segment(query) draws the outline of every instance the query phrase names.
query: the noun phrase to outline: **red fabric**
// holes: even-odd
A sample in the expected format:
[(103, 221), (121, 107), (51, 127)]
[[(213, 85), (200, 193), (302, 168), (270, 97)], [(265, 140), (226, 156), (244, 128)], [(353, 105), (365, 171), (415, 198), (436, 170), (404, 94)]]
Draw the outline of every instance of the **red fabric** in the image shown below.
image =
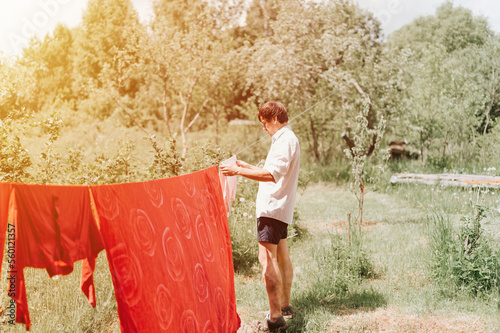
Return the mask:
[[(219, 170), (219, 176), (223, 194), (227, 214), (228, 217), (229, 215), (231, 203), (235, 198), (236, 194), (237, 182), (237, 176), (224, 176)], [(221, 166), (226, 165), (236, 165), (236, 156), (232, 156), (232, 157), (220, 163)]]
[(93, 217), (89, 192), (89, 188), (84, 186), (38, 185), (13, 184), (13, 198), (10, 202), (11, 217), (14, 223), (16, 236), (15, 245), (16, 264), (14, 269), (16, 276), (16, 286), (14, 299), (17, 304), (16, 322), (25, 323), (28, 331), (30, 327), (30, 320), (23, 271), (24, 267), (45, 268), (50, 276), (59, 275), (66, 275), (72, 272), (74, 262), (83, 259), (81, 288), (87, 297), (91, 305), (95, 307), (95, 292), (93, 282), (93, 272), (96, 257), (103, 247), (97, 226)]
[(112, 276), (122, 332), (204, 332), (236, 332), (241, 323), (236, 311), (231, 245), (227, 220), (216, 166), (192, 174), (164, 179), (138, 183), (92, 186), (91, 188)]
[[(3, 254), (4, 248), (5, 237), (7, 228), (8, 218), (8, 210), (9, 202), (11, 191), (11, 183), (0, 183), (0, 258), (4, 258)], [(0, 271), (1, 273), (2, 264), (3, 260), (0, 260)]]

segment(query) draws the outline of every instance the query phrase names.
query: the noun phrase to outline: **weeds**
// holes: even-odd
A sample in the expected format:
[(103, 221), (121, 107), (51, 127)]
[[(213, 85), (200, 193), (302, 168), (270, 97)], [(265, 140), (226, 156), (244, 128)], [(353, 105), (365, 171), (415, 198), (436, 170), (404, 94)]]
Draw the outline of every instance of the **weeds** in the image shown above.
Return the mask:
[(228, 218), (233, 252), (233, 263), (235, 271), (245, 274), (250, 274), (253, 266), (258, 263), (257, 244), (257, 235), (255, 215), (255, 199), (258, 188), (258, 183), (240, 177), (238, 180), (237, 198), (233, 201), (230, 214)]
[(431, 235), (431, 259), (430, 266), (433, 277), (443, 286), (443, 293), (452, 296), (459, 290), (465, 291), (475, 296), (483, 296), (489, 293), (498, 293), (500, 289), (500, 262), (499, 258), (500, 250), (494, 247), (491, 240), (481, 226), (481, 221), (485, 216), (484, 207), (476, 206), (472, 214), (465, 215), (460, 220), (460, 226), (457, 231), (449, 219), (439, 214), (435, 214)]
[(348, 309), (374, 309), (387, 303), (385, 296), (371, 287), (364, 285), (363, 281), (375, 277), (374, 268), (366, 251), (360, 247), (361, 242), (355, 242), (349, 247), (346, 235), (330, 235), (321, 246), (310, 247), (312, 258), (307, 265), (308, 272), (303, 276), (297, 277), (310, 283), (302, 286), (294, 297), (292, 301), (298, 313), (291, 323), (287, 332), (324, 332), (325, 324), (334, 314), (339, 314)]

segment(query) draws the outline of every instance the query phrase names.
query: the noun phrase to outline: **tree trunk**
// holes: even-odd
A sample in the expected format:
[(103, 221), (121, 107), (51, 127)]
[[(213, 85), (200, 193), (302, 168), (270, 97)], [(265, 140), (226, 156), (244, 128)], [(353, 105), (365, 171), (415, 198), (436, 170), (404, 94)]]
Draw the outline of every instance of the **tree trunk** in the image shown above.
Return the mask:
[(320, 154), (318, 144), (318, 134), (315, 127), (313, 119), (309, 115), (311, 131), (312, 135), (313, 143), (313, 150), (315, 158), (317, 162), (320, 162)]
[(172, 135), (169, 123), (170, 119), (170, 118), (167, 105), (167, 93), (166, 84), (164, 85), (163, 96), (163, 108), (164, 118), (167, 130), (168, 137), (172, 137)]
[(487, 129), (489, 125), (490, 119), (490, 113), (492, 106), (493, 108), (493, 103), (496, 95), (494, 81), (495, 83), (495, 69), (492, 69), (492, 78), (491, 82), (493, 82), (492, 87), (490, 106), (487, 108), (486, 113), (486, 122), (485, 127), (483, 132), (483, 136), (487, 134)]
[(332, 135), (328, 150), (326, 155), (324, 159), (325, 164), (329, 162), (334, 152), (334, 146), (335, 132), (333, 132)]
[(360, 194), (358, 202), (358, 234), (360, 237), (361, 233), (362, 219), (363, 215), (364, 195), (364, 169), (361, 169), (360, 173), (358, 170), (358, 165), (356, 165), (356, 175), (357, 175), (360, 188)]
[(184, 126), (184, 124), (186, 117), (189, 105), (190, 99), (190, 95), (189, 97), (189, 101), (185, 102), (182, 96), (182, 94), (180, 94), (181, 102), (182, 102), (184, 106), (180, 123), (180, 127), (181, 137), (183, 148), (181, 157), (184, 159), (185, 158), (186, 158), (188, 147), (186, 137), (186, 130)]
[(361, 183), (360, 188), (360, 196), (358, 210), (359, 208), (359, 215), (358, 228), (358, 232), (359, 236), (361, 234), (362, 218), (363, 214), (364, 196), (364, 189), (363, 182), (362, 177), (360, 183)]
[(213, 111), (215, 122), (215, 142), (218, 147), (219, 144), (219, 138), (218, 140), (219, 132), (219, 112), (215, 110), (217, 110), (215, 104), (213, 107)]

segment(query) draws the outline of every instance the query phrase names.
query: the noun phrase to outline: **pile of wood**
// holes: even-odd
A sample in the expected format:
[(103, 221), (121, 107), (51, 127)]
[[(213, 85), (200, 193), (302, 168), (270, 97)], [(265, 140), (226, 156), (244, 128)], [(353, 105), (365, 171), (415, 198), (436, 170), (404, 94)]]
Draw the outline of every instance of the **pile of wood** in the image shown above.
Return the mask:
[(457, 186), (462, 186), (496, 188), (500, 188), (500, 177), (475, 175), (455, 174), (414, 174), (405, 173), (401, 174), (395, 174), (391, 176), (390, 183), (412, 183), (432, 185)]

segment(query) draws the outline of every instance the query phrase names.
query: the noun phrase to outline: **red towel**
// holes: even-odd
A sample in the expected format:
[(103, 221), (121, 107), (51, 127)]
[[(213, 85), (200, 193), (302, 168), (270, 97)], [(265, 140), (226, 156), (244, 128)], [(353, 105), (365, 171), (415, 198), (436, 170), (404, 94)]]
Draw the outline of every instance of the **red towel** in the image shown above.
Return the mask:
[(91, 305), (95, 307), (95, 292), (93, 282), (93, 273), (96, 257), (103, 247), (97, 226), (93, 217), (89, 192), (89, 187), (83, 186), (38, 185), (12, 184), (13, 194), (10, 204), (10, 212), (15, 230), (15, 252), (16, 262), (13, 270), (15, 277), (15, 291), (13, 299), (17, 302), (16, 322), (25, 323), (28, 331), (30, 327), (30, 322), (23, 270), (25, 267), (46, 268), (49, 276), (60, 275), (66, 275), (72, 272), (74, 262), (83, 259), (81, 288), (87, 297)]
[(164, 179), (138, 183), (92, 186), (91, 188), (112, 276), (122, 332), (236, 332), (241, 323), (236, 311), (231, 245), (225, 209), (216, 166), (192, 174)]

